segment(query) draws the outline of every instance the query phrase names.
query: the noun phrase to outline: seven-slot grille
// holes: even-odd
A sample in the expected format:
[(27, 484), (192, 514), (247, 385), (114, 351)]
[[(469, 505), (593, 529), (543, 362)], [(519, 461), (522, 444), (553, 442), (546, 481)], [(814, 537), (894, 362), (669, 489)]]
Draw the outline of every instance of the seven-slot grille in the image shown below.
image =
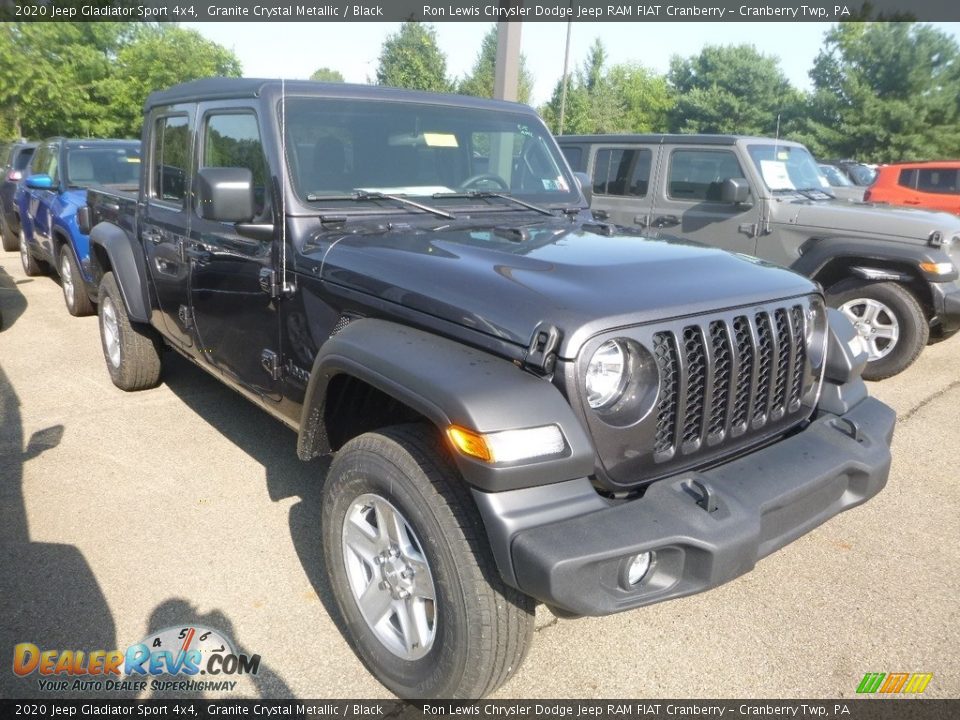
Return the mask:
[(663, 462), (748, 435), (761, 434), (765, 427), (801, 410), (801, 400), (808, 388), (804, 383), (807, 358), (805, 344), (805, 305), (799, 303), (750, 311), (723, 319), (696, 319), (676, 330), (659, 331), (652, 335), (652, 350), (660, 373), (661, 387), (657, 403), (653, 455), (655, 462)]

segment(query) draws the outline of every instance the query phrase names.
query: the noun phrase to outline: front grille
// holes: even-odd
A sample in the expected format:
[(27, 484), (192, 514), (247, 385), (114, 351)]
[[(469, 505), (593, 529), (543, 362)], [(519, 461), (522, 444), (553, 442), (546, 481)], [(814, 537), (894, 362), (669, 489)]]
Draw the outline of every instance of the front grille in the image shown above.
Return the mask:
[(800, 420), (801, 401), (813, 376), (806, 371), (805, 330), (805, 305), (798, 303), (781, 307), (764, 308), (716, 319), (708, 318), (657, 332), (652, 335), (652, 350), (660, 375), (660, 394), (657, 401), (653, 456), (657, 464), (695, 454), (703, 449), (718, 447), (735, 439), (762, 435), (792, 415)]

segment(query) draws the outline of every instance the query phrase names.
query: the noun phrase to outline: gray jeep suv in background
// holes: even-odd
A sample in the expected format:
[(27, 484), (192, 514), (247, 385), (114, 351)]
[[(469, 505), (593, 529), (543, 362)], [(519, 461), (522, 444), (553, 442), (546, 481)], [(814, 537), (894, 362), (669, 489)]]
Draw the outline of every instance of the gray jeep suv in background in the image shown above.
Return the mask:
[(558, 142), (574, 170), (588, 173), (592, 186), (594, 216), (621, 225), (681, 237), (766, 260), (793, 269), (819, 282), (825, 288), (828, 304), (841, 310), (855, 325), (870, 355), (864, 378), (878, 380), (899, 373), (914, 361), (930, 338), (945, 338), (960, 328), (960, 290), (957, 267), (960, 257), (960, 219), (949, 214), (841, 201), (835, 198), (808, 150), (798, 143), (757, 136), (643, 135), (560, 136)]

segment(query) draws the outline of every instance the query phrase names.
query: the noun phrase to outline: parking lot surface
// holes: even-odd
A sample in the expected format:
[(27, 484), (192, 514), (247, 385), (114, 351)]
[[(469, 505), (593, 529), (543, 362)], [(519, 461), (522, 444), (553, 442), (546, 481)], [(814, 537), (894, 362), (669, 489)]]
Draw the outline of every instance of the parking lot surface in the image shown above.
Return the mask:
[[(261, 655), (260, 673), (240, 679), (233, 693), (209, 692), (206, 697), (329, 698), (390, 697), (367, 672), (338, 629), (321, 559), (319, 498), (327, 461), (305, 464), (296, 459), (296, 435), (186, 360), (167, 353), (162, 386), (131, 395), (114, 388), (105, 369), (95, 317), (73, 318), (65, 310), (60, 287), (52, 277), (25, 278), (16, 253), (0, 253), (0, 534), (0, 607), (0, 696), (39, 697), (36, 675), (20, 680), (10, 671), (14, 644), (29, 642), (43, 649), (123, 649), (162, 629), (189, 623), (210, 626), (231, 637), (238, 651)], [(534, 644), (522, 669), (496, 696), (501, 698), (852, 697), (865, 672), (933, 672), (925, 697), (960, 697), (960, 369), (960, 336), (927, 348), (912, 369), (869, 389), (896, 409), (899, 418), (889, 485), (875, 500), (836, 518), (760, 563), (752, 573), (711, 592), (605, 618), (559, 620), (539, 606)]]

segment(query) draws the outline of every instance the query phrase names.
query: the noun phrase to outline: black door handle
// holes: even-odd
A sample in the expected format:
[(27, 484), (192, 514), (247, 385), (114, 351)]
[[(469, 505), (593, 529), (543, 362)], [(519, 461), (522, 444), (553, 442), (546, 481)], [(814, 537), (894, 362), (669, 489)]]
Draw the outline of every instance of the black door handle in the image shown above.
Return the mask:
[(604, 210), (593, 210), (592, 212), (594, 219), (601, 220), (605, 220), (609, 218), (609, 212)]
[(680, 224), (680, 219), (674, 215), (665, 215), (654, 218), (652, 225), (658, 228), (671, 227)]
[(186, 256), (197, 265), (206, 265), (212, 260), (213, 254), (207, 250), (197, 247), (188, 247), (185, 252)]

